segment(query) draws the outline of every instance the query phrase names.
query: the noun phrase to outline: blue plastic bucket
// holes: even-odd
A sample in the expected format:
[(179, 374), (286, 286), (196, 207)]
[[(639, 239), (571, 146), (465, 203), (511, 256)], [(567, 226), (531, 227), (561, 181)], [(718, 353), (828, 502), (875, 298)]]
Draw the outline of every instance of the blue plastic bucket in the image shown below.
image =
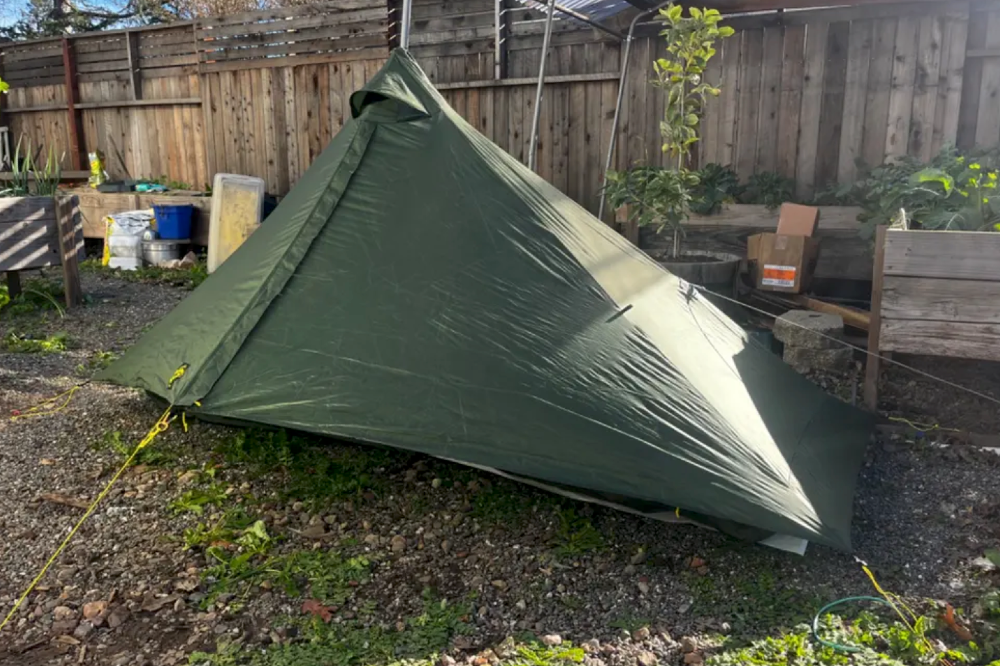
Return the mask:
[(191, 238), (193, 207), (190, 203), (180, 205), (154, 205), (153, 209), (158, 233), (160, 238), (170, 240), (186, 240)]

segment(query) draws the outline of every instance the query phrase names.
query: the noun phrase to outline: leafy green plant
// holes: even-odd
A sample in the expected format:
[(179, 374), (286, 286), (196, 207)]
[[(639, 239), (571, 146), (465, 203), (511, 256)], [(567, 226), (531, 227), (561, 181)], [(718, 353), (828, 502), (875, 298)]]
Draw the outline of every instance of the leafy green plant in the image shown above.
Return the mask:
[(559, 512), (559, 526), (553, 542), (555, 555), (559, 557), (577, 557), (604, 548), (604, 539), (600, 532), (596, 529), (588, 518), (578, 515), (573, 508), (565, 508)]
[(735, 202), (744, 189), (740, 184), (738, 175), (731, 167), (710, 163), (696, 172), (698, 182), (694, 189), (690, 206), (691, 212), (702, 215), (711, 215), (719, 212), (724, 205)]
[(675, 160), (677, 174), (673, 182), (687, 187), (686, 196), (679, 196), (673, 206), (682, 213), (665, 220), (672, 226), (674, 238), (673, 256), (677, 257), (680, 251), (681, 224), (688, 216), (691, 188), (698, 184), (698, 178), (684, 167), (692, 147), (698, 140), (698, 127), (707, 97), (720, 95), (720, 89), (706, 80), (705, 73), (709, 60), (716, 54), (715, 43), (735, 33), (731, 27), (718, 25), (722, 18), (719, 10), (690, 7), (686, 18), (682, 6), (672, 4), (659, 12), (664, 28), (659, 35), (665, 38), (667, 55), (654, 61), (655, 78), (652, 84), (664, 90), (667, 96), (664, 117), (660, 124), (660, 131), (663, 141), (662, 150)]
[(35, 337), (29, 334), (21, 334), (11, 331), (2, 340), (2, 347), (5, 351), (13, 353), (46, 354), (64, 352), (73, 343), (67, 333), (61, 332), (42, 337)]
[[(131, 456), (135, 445), (126, 442), (120, 431), (106, 431), (98, 442), (91, 447), (96, 451), (111, 451), (123, 460)], [(151, 466), (155, 466), (167, 464), (175, 460), (176, 456), (162, 448), (162, 443), (145, 447), (136, 455), (135, 463)]]
[(657, 225), (657, 233), (669, 226), (673, 232), (673, 257), (679, 256), (684, 220), (689, 217), (699, 176), (685, 167), (691, 148), (698, 140), (698, 127), (706, 98), (720, 94), (720, 89), (704, 79), (708, 62), (716, 53), (714, 43), (735, 33), (732, 28), (718, 26), (723, 16), (716, 10), (690, 7), (686, 18), (682, 6), (672, 4), (660, 11), (660, 20), (664, 27), (660, 34), (666, 41), (666, 55), (654, 61), (655, 78), (651, 83), (666, 92), (665, 112), (659, 128), (663, 140), (662, 149), (677, 166), (672, 170), (643, 167), (626, 172), (608, 172), (605, 181), (605, 193), (614, 208), (628, 206), (630, 218), (642, 225)]
[(655, 225), (657, 234), (667, 226), (675, 231), (675, 249), (683, 232), (682, 221), (687, 218), (692, 200), (692, 191), (698, 182), (697, 175), (687, 170), (671, 170), (654, 167), (639, 167), (625, 172), (609, 172), (606, 177), (605, 192), (611, 206), (615, 208), (628, 207), (629, 219), (636, 222), (641, 226)]
[(96, 351), (89, 356), (85, 363), (81, 363), (76, 366), (75, 372), (78, 376), (91, 378), (96, 372), (109, 366), (117, 357), (115, 353), (108, 351)]
[(175, 514), (186, 513), (193, 513), (197, 515), (202, 515), (207, 507), (220, 505), (228, 496), (225, 484), (213, 483), (203, 488), (193, 488), (185, 492), (170, 504), (170, 508)]
[(22, 134), (15, 145), (15, 149), (11, 164), (11, 175), (10, 186), (1, 193), (5, 196), (27, 196), (29, 192), (30, 175), (32, 168), (32, 154), (30, 137), (26, 143), (22, 154), (22, 143), (26, 137)]
[(65, 155), (57, 157), (55, 149), (50, 143), (49, 149), (46, 155), (46, 159), (40, 170), (36, 168), (33, 173), (35, 184), (35, 194), (38, 196), (53, 196), (57, 194), (62, 175), (61, 166), (61, 162)]
[(18, 296), (11, 299), (6, 286), (0, 287), (3, 295), (0, 299), (0, 307), (5, 315), (18, 315), (31, 314), (39, 311), (54, 310), (59, 314), (61, 319), (64, 315), (64, 310), (59, 301), (63, 295), (63, 286), (61, 281), (43, 277), (39, 277), (26, 282)]
[(763, 205), (770, 210), (776, 209), (783, 203), (794, 200), (794, 181), (776, 172), (760, 172), (751, 176), (746, 187), (741, 194), (740, 200), (744, 203)]

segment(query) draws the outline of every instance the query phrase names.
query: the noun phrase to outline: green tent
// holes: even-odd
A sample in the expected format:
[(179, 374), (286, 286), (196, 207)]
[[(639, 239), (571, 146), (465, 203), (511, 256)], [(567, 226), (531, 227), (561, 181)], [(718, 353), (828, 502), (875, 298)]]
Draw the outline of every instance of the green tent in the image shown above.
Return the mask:
[(351, 99), (352, 118), (263, 225), (220, 268), (100, 376), (103, 380), (143, 389), (203, 417), (294, 429), (415, 451), (497, 471), (553, 488), (653, 514), (674, 512), (723, 529), (750, 525), (754, 535), (782, 534), (849, 550), (854, 485), (872, 424), (872, 417), (825, 394), (770, 353), (749, 343), (745, 333), (689, 285), (665, 271), (609, 228), (481, 135), (450, 108), (407, 53), (397, 49), (381, 71)]

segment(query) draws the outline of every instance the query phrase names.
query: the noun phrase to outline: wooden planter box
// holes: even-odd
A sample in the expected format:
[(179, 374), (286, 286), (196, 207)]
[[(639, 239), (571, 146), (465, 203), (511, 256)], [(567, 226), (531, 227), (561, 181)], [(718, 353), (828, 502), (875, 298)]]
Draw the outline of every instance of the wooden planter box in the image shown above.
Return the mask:
[(0, 272), (5, 273), (11, 297), (20, 291), (19, 271), (62, 265), (67, 307), (78, 305), (82, 297), (79, 274), (79, 263), (84, 257), (84, 245), (83, 228), (76, 196), (61, 196), (57, 197), (16, 197), (0, 198)]
[(103, 239), (105, 235), (105, 227), (104, 218), (111, 214), (137, 210), (146, 210), (161, 204), (173, 205), (190, 204), (195, 208), (192, 223), (192, 244), (206, 247), (208, 243), (212, 196), (206, 195), (176, 193), (154, 194), (124, 193), (101, 193), (87, 187), (82, 191), (74, 192), (79, 199), (80, 212), (83, 223), (84, 237), (94, 239)]
[[(876, 236), (871, 320), (869, 334), (869, 351), (875, 353), (894, 352), (1000, 361), (1000, 233), (980, 232), (888, 230), (881, 226)], [(875, 409), (879, 358), (870, 355), (866, 370), (865, 399), (869, 407)]]
[[(815, 274), (815, 278), (860, 280), (872, 280), (872, 253), (868, 242), (859, 237), (860, 225), (856, 218), (862, 211), (857, 207), (821, 206), (817, 237), (822, 239), (819, 260)], [(729, 253), (745, 257), (747, 236), (777, 229), (778, 209), (770, 210), (762, 205), (734, 204), (726, 207), (720, 213), (710, 216), (693, 216), (686, 224), (685, 248), (693, 251), (702, 250)], [(644, 228), (632, 232), (642, 248), (650, 249), (668, 249), (672, 240), (669, 233), (656, 234), (654, 229)]]

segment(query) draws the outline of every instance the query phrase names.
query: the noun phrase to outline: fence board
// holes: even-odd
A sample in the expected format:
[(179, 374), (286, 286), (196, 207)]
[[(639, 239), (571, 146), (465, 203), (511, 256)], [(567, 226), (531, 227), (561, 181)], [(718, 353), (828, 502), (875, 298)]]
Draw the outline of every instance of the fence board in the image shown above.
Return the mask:
[(842, 126), (837, 177), (839, 182), (854, 182), (857, 172), (856, 162), (862, 158), (863, 138), (865, 118), (865, 105), (867, 100), (868, 84), (874, 25), (871, 21), (851, 22), (848, 46), (848, 55), (843, 108), (843, 122)]
[(958, 18), (950, 17), (946, 20), (944, 37), (945, 47), (940, 67), (938, 87), (938, 98), (935, 110), (935, 117), (931, 149), (931, 154), (937, 154), (943, 146), (949, 144), (954, 145), (957, 141), (962, 95), (963, 78), (968, 30), (968, 18)]
[(819, 142), (820, 149), (817, 154), (815, 182), (816, 191), (820, 191), (836, 183), (838, 169), (840, 140), (844, 113), (845, 85), (847, 69), (848, 44), (850, 24), (846, 22), (839, 22), (830, 25), (828, 38), (826, 63), (824, 71), (823, 98), (820, 115)]
[(932, 156), (933, 135), (940, 74), (943, 39), (943, 18), (933, 16), (920, 19), (919, 45), (909, 141), (907, 154), (915, 156), (925, 162), (930, 160)]
[[(982, 80), (979, 98), (979, 110), (976, 123), (975, 142), (976, 146), (992, 147), (1000, 143), (1000, 58), (986, 58), (982, 66)], [(1000, 11), (991, 11), (986, 16), (987, 24), (984, 48), (990, 48), (1000, 47)]]
[(763, 30), (752, 30), (744, 32), (742, 36), (739, 93), (739, 116), (737, 132), (736, 169), (740, 174), (750, 175), (755, 172), (756, 145), (758, 136), (757, 125), (759, 111), (761, 70), (763, 42)]
[(996, 308), (1000, 300), (1000, 283), (994, 282), (932, 278), (888, 276), (884, 280), (882, 302), (882, 316), (887, 319), (906, 320), (926, 320), (974, 323), (1000, 324), (1000, 308)]
[(796, 194), (803, 199), (810, 198), (814, 194), (821, 111), (824, 99), (823, 94), (823, 85), (829, 30), (829, 23), (809, 23), (806, 28), (806, 57), (799, 130), (798, 153), (796, 161)]
[(789, 128), (799, 128), (804, 68), (806, 30), (804, 26), (790, 26), (785, 28), (782, 63), (781, 88), (779, 107), (779, 119), (777, 137), (777, 159), (776, 168), (779, 173), (788, 178), (794, 179), (796, 175), (796, 158), (799, 136), (798, 131), (789, 131)]
[(764, 29), (762, 52), (762, 66), (757, 134), (761, 138), (757, 141), (755, 167), (757, 171), (774, 172), (777, 167), (777, 138), (779, 133), (778, 120), (780, 93), (783, 65), (782, 58), (783, 52), (784, 30), (778, 27)]
[(913, 17), (903, 17), (898, 22), (893, 63), (891, 89), (889, 99), (889, 114), (885, 148), (885, 156), (890, 159), (904, 156), (907, 150), (911, 120), (915, 78), (917, 66), (917, 50), (920, 19)]

